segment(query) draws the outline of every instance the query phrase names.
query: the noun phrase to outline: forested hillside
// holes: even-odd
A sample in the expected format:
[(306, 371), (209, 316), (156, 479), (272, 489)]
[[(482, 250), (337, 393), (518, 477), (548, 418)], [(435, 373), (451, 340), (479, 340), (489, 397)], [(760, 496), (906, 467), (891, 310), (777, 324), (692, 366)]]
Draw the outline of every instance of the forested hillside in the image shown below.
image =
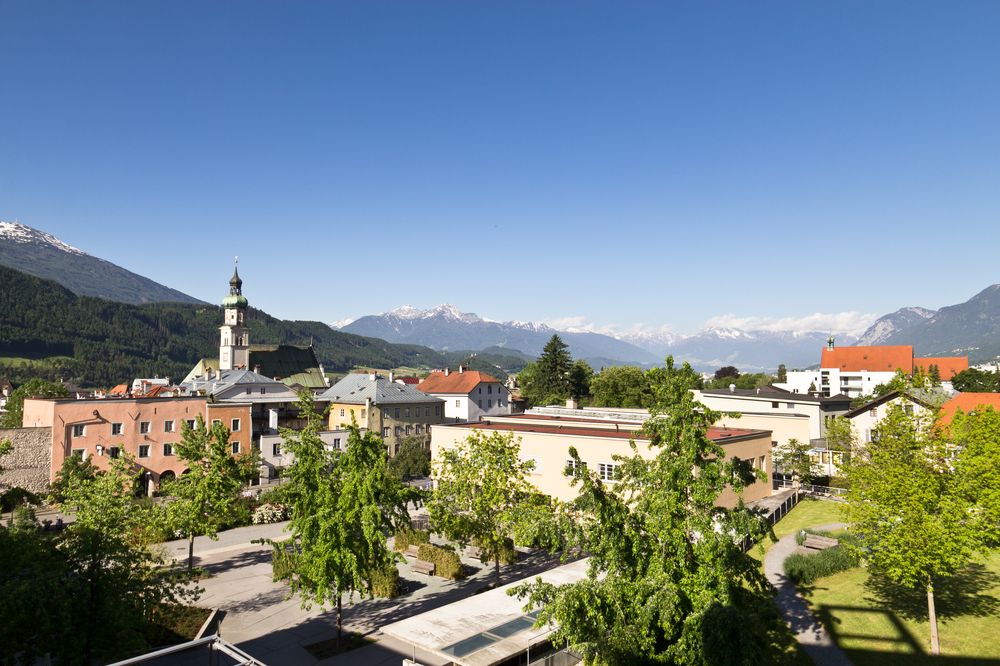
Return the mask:
[[(110, 386), (142, 376), (167, 376), (180, 380), (201, 357), (217, 357), (222, 310), (218, 306), (171, 303), (131, 305), (76, 295), (56, 283), (0, 266), (0, 376), (6, 375), (16, 384), (34, 376), (72, 381), (84, 386)], [(380, 340), (335, 331), (321, 322), (280, 320), (251, 307), (247, 315), (252, 344), (312, 344), (328, 371), (347, 371), (356, 366), (379, 367), (439, 367), (446, 363), (441, 354), (421, 346), (393, 344)]]

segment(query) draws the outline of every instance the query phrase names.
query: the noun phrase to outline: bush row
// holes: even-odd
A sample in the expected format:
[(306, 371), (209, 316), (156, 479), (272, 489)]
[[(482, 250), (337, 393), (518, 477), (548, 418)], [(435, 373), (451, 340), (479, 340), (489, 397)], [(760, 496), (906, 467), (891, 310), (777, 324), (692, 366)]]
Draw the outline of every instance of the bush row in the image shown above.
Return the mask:
[(395, 565), (390, 565), (385, 570), (375, 573), (370, 580), (371, 594), (377, 598), (392, 598), (399, 595), (402, 592), (399, 573)]
[(427, 530), (416, 530), (405, 528), (401, 528), (395, 534), (394, 548), (396, 551), (403, 552), (411, 545), (430, 544), (430, 532)]
[(849, 550), (843, 546), (837, 546), (811, 554), (801, 554), (797, 553), (790, 556), (784, 562), (784, 574), (797, 583), (811, 583), (820, 578), (853, 568), (859, 565), (859, 559)]
[(428, 543), (419, 545), (418, 558), (425, 561), (435, 564), (435, 575), (446, 578), (453, 579), (457, 579), (463, 577), (463, 568), (459, 556), (452, 550), (448, 548), (435, 546)]

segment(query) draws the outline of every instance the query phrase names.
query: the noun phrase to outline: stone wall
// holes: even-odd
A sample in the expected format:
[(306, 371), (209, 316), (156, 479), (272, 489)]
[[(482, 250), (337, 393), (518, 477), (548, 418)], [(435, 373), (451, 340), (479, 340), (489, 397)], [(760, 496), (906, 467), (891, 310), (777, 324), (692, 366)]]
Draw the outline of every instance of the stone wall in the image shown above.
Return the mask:
[(48, 488), (51, 463), (52, 429), (48, 427), (37, 427), (35, 428), (0, 429), (0, 441), (9, 440), (13, 446), (12, 452), (0, 457), (0, 467), (4, 470), (0, 475), (0, 487), (21, 487), (36, 493), (44, 492)]

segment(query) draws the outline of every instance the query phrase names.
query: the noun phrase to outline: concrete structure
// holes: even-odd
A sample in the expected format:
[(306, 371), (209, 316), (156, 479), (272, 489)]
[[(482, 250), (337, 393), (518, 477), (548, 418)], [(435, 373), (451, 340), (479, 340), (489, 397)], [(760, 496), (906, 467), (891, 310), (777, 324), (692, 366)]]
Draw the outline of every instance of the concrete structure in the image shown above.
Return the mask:
[(34, 427), (32, 428), (0, 429), (0, 442), (9, 441), (12, 446), (11, 451), (0, 459), (0, 489), (7, 487), (20, 487), (35, 493), (45, 493), (50, 481), (52, 427)]
[[(566, 474), (568, 465), (572, 463), (568, 448), (575, 447), (586, 468), (597, 472), (604, 481), (613, 483), (616, 465), (614, 455), (631, 456), (630, 440), (636, 440), (640, 455), (652, 457), (656, 455), (638, 431), (644, 419), (605, 419), (593, 416), (597, 410), (564, 410), (571, 413), (565, 416), (533, 412), (524, 414), (489, 418), (477, 423), (439, 425), (434, 428), (431, 441), (432, 457), (438, 458), (441, 450), (459, 445), (472, 431), (509, 433), (519, 440), (522, 460), (533, 460), (535, 468), (529, 479), (539, 492), (564, 501), (575, 498), (579, 490), (571, 485), (571, 477)], [(772, 470), (771, 457), (771, 431), (714, 427), (709, 430), (708, 436), (722, 445), (727, 459), (734, 457), (751, 461), (769, 477)], [(770, 481), (755, 483), (743, 492), (745, 502), (755, 501), (772, 494)], [(736, 495), (728, 488), (718, 499), (720, 506), (735, 506)]]
[(384, 377), (376, 373), (353, 373), (346, 376), (316, 398), (318, 402), (330, 403), (329, 430), (341, 430), (353, 423), (381, 435), (386, 444), (388, 455), (394, 456), (403, 440), (408, 437), (415, 437), (428, 442), (432, 427), (444, 421), (442, 400), (424, 393), (410, 385), (394, 382), (394, 376)]
[[(548, 626), (533, 628), (535, 617), (534, 612), (524, 613), (525, 600), (510, 595), (509, 590), (528, 581), (521, 580), (382, 627), (382, 633), (400, 640), (416, 649), (428, 651), (457, 666), (490, 666), (509, 663), (530, 663), (536, 654), (533, 650), (545, 645), (553, 628)], [(556, 586), (578, 582), (586, 577), (588, 560), (584, 559), (548, 570), (535, 577)], [(522, 661), (512, 661), (522, 656), (527, 657)], [(578, 663), (574, 660), (557, 663)]]
[(51, 453), (48, 480), (53, 481), (67, 456), (76, 455), (91, 460), (98, 469), (107, 469), (111, 460), (126, 452), (136, 460), (149, 490), (157, 489), (162, 480), (182, 474), (186, 467), (174, 454), (173, 447), (180, 439), (182, 421), (192, 426), (199, 415), (209, 424), (222, 423), (231, 431), (230, 446), (234, 454), (246, 453), (251, 449), (250, 404), (241, 403), (210, 403), (205, 397), (183, 397), (179, 398), (65, 399), (28, 399), (24, 400), (23, 423), (24, 428), (49, 428)]
[(929, 357), (915, 358), (911, 345), (891, 346), (865, 346), (836, 348), (832, 336), (822, 353), (819, 370), (788, 371), (787, 381), (775, 386), (796, 393), (807, 393), (811, 390), (826, 397), (839, 394), (855, 397), (874, 393), (876, 386), (890, 382), (899, 369), (911, 377), (917, 368), (926, 373), (934, 366), (939, 370), (943, 386), (950, 389), (950, 380), (957, 373), (968, 368), (968, 357)]
[(460, 365), (457, 372), (452, 372), (448, 369), (433, 372), (416, 387), (424, 393), (440, 398), (444, 401), (444, 416), (448, 421), (463, 422), (476, 421), (485, 416), (497, 416), (511, 413), (510, 390), (495, 377), (473, 370), (468, 370)]
[[(696, 399), (710, 409), (717, 411), (741, 413), (744, 417), (737, 421), (728, 420), (717, 425), (737, 424), (742, 425), (752, 416), (796, 415), (805, 417), (808, 423), (807, 436), (802, 437), (800, 428), (795, 427), (795, 436), (800, 442), (826, 437), (826, 424), (830, 418), (846, 414), (850, 409), (850, 398), (843, 395), (828, 397), (803, 393), (795, 393), (772, 387), (762, 387), (758, 389), (729, 389), (693, 391)], [(777, 443), (785, 443), (787, 439), (775, 437)], [(779, 423), (773, 419), (771, 423)]]

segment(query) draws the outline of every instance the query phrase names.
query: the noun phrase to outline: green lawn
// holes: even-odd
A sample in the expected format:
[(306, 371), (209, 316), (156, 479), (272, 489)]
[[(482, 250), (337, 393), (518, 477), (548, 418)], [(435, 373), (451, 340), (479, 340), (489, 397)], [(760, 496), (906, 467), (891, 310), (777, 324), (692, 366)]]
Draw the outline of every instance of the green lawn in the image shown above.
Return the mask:
[[(844, 504), (835, 501), (804, 498), (774, 526), (774, 534), (777, 539), (805, 528), (844, 521), (840, 511)], [(752, 548), (750, 554), (762, 563), (766, 553), (774, 543), (765, 538), (762, 542)]]
[[(922, 590), (906, 590), (875, 580), (871, 581), (862, 567), (817, 580), (811, 590), (802, 590), (821, 619), (857, 666), (889, 664), (918, 664), (940, 663), (929, 656), (929, 625), (926, 619), (926, 597)], [(959, 656), (971, 659), (1000, 659), (1000, 552), (995, 552), (981, 564), (971, 566), (953, 578), (937, 585), (936, 604), (939, 619), (939, 633), (942, 655)]]

